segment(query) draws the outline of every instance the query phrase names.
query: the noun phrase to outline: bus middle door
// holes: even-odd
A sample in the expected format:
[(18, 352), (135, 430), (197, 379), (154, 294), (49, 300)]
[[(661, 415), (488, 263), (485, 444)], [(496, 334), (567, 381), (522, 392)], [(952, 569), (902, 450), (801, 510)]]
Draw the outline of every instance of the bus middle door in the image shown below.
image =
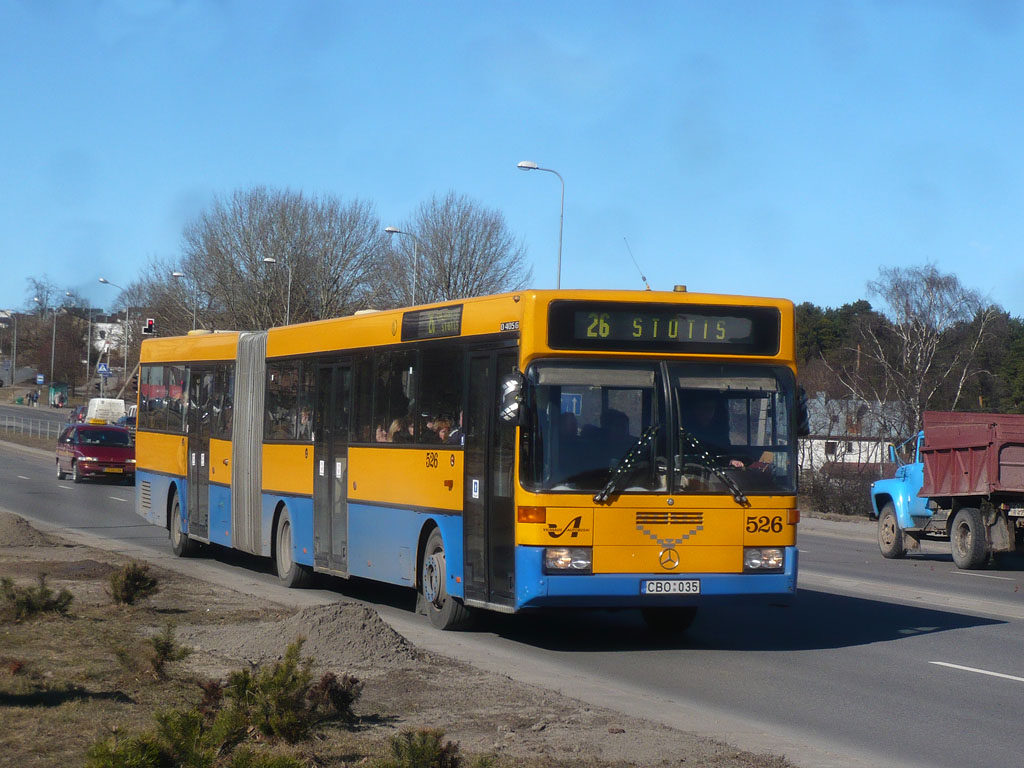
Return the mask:
[(189, 373), (187, 424), (188, 433), (187, 500), (189, 534), (201, 539), (209, 539), (209, 455), (211, 424), (211, 397), (214, 375), (211, 369), (192, 368)]
[(349, 439), (349, 420), (351, 389), (351, 368), (347, 365), (323, 365), (317, 368), (316, 404), (313, 425), (314, 472), (313, 495), (314, 535), (314, 563), (317, 569), (344, 575), (348, 574), (347, 561), (348, 529), (347, 524), (347, 451)]

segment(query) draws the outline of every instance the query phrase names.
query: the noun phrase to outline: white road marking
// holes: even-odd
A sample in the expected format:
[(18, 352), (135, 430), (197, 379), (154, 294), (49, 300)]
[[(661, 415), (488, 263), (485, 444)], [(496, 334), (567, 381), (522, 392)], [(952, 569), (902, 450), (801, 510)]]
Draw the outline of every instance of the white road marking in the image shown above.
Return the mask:
[(1024, 683), (1024, 677), (1015, 676), (1011, 675), (964, 666), (945, 662), (931, 661), (930, 664), (976, 673), (989, 676), (1011, 680)]
[(31, 478), (24, 476), (19, 476), (21, 475), (17, 476), (18, 479), (28, 480)]
[(1015, 581), (1015, 579), (1008, 577), (1003, 577), (991, 575), (974, 573), (959, 570), (950, 571), (953, 574), (965, 576), (971, 576), (981, 578), (995, 579), (1000, 580)]
[(119, 501), (123, 502), (127, 502), (129, 500), (122, 498), (113, 496), (109, 496), (108, 498)]

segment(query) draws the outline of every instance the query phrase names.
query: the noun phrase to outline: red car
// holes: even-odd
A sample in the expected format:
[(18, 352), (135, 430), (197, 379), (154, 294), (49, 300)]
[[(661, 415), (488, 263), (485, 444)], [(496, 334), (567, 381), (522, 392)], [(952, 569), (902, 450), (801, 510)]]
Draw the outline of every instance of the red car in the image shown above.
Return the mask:
[(86, 477), (101, 477), (116, 478), (127, 484), (133, 484), (135, 477), (135, 448), (131, 433), (126, 428), (109, 425), (78, 424), (66, 427), (59, 438), (56, 453), (57, 478), (63, 480), (69, 473), (76, 484)]

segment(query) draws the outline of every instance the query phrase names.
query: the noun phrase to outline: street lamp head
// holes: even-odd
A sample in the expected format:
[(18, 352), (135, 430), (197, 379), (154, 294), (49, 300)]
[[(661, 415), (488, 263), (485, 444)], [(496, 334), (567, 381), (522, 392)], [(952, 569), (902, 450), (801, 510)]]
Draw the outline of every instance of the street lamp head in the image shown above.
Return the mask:
[(517, 164), (518, 169), (526, 171), (539, 169), (538, 163), (531, 161), (522, 161)]
[(175, 278), (180, 278), (185, 277), (185, 273), (178, 271), (172, 271), (171, 276)]
[(263, 258), (263, 262), (267, 264), (276, 264), (278, 260), (274, 257), (269, 256)]
[(390, 235), (397, 234), (401, 234), (401, 230), (396, 227), (392, 226), (388, 226), (383, 230)]
[(103, 277), (99, 277), (98, 281), (103, 284), (110, 284), (108, 280)]
[(34, 302), (40, 304), (41, 306), (43, 302), (42, 302), (38, 296), (37, 296), (33, 298), (33, 300)]

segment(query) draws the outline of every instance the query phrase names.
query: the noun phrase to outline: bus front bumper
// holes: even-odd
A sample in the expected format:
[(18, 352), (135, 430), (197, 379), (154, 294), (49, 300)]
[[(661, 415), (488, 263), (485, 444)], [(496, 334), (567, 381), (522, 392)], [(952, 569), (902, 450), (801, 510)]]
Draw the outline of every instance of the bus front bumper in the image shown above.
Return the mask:
[[(795, 596), (798, 566), (798, 555), (796, 546), (785, 548), (785, 566), (783, 571), (768, 573), (711, 573), (550, 575), (542, 573), (542, 547), (518, 546), (516, 550), (517, 570), (516, 608), (569, 607), (632, 608), (654, 606), (696, 606), (717, 602), (784, 602)], [(644, 594), (641, 585), (650, 580), (695, 580), (699, 582), (699, 594)]]

